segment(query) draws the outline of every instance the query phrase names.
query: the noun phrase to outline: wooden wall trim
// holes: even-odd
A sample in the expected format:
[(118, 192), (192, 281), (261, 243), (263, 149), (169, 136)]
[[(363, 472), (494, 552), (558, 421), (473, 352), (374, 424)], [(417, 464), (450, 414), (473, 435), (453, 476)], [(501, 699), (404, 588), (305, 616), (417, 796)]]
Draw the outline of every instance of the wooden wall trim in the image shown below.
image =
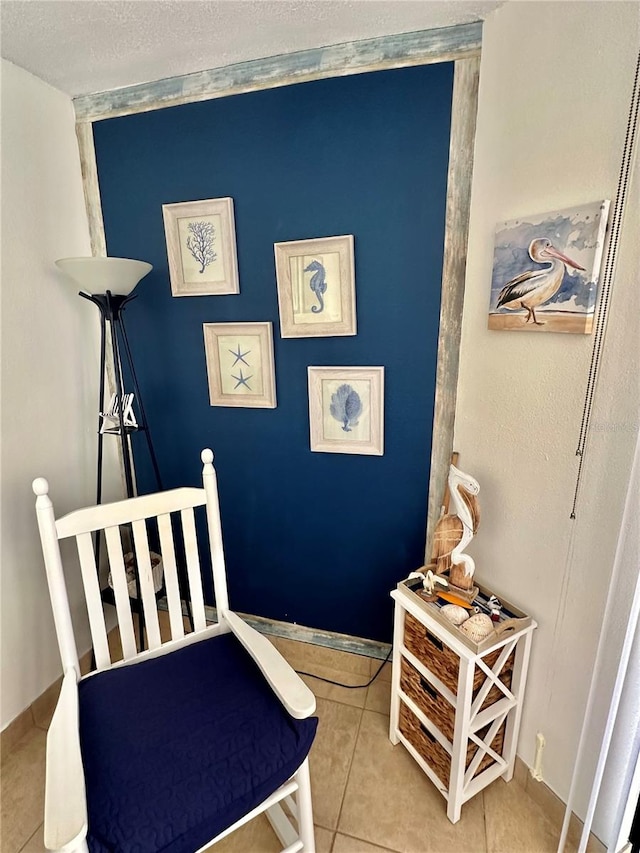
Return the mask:
[(106, 243), (96, 161), (92, 122), (76, 122), (76, 134), (78, 143), (83, 184), (86, 210), (87, 214), (92, 252), (93, 257), (106, 257)]
[[(309, 644), (322, 646), (337, 651), (343, 651), (384, 661), (389, 657), (391, 645), (383, 642), (304, 626), (297, 623), (291, 623), (239, 612), (238, 615), (252, 627), (262, 634), (293, 640)], [(218, 622), (217, 609), (207, 605), (205, 611), (207, 622)], [(166, 609), (166, 598), (159, 600), (159, 609)], [(183, 616), (188, 617), (187, 606), (183, 602)]]
[(313, 80), (402, 67), (454, 60), (479, 54), (481, 45), (482, 23), (476, 22), (458, 26), (386, 36), (244, 62), (220, 68), (179, 76), (96, 94), (80, 96), (73, 100), (78, 122), (93, 121), (269, 88)]
[(436, 375), (436, 387), (432, 441), (425, 563), (429, 561), (433, 531), (439, 515), (452, 452), (457, 394), (461, 332), (465, 284), (475, 134), (478, 97), (480, 58), (474, 57), (455, 62), (450, 144), (440, 322)]

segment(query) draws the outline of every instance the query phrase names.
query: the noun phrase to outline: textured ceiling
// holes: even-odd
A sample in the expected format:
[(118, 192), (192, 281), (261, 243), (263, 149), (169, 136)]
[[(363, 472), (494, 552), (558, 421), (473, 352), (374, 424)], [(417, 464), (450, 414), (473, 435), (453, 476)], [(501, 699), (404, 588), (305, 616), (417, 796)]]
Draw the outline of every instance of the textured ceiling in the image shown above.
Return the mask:
[(455, 25), (483, 19), (504, 1), (484, 2), (470, 0), (297, 0), (107, 0), (4, 0), (0, 3), (2, 56), (70, 95), (88, 94), (232, 64), (237, 62), (379, 36)]

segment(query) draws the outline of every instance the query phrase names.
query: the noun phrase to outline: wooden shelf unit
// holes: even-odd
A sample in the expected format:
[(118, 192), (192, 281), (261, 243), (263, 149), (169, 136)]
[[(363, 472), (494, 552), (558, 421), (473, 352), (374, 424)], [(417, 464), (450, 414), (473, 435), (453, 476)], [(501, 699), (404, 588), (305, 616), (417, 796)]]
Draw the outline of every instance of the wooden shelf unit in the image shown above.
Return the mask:
[(402, 743), (447, 801), (447, 816), (453, 824), (460, 819), (462, 805), (500, 776), (509, 782), (513, 776), (518, 735), (533, 631), (538, 625), (528, 617), (523, 618), (514, 632), (476, 645), (440, 615), (436, 607), (425, 601), (402, 582), (391, 594), (395, 602), (390, 739), (393, 744)]

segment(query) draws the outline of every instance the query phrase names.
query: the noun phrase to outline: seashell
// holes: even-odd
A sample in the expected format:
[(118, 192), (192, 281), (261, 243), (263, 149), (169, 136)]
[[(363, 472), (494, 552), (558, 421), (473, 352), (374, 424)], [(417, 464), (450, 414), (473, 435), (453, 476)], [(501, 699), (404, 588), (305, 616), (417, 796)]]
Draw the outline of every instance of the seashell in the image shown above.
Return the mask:
[(445, 616), (452, 623), (457, 626), (462, 625), (469, 617), (467, 610), (460, 606), (452, 604), (445, 604), (440, 610), (441, 614)]
[(478, 613), (468, 618), (460, 627), (460, 630), (464, 632), (469, 638), (478, 643), (491, 634), (494, 630), (494, 625), (491, 619), (487, 614), (482, 613)]

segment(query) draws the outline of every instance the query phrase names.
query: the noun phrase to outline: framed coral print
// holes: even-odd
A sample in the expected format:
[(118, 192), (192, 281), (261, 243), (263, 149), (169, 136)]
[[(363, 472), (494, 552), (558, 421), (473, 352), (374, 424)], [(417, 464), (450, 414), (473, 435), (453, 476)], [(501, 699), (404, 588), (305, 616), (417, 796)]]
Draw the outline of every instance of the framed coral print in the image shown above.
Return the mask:
[(232, 197), (162, 205), (172, 296), (220, 295), (239, 293), (239, 287), (233, 203)]
[(382, 456), (384, 452), (384, 367), (325, 367), (309, 366), (308, 371), (308, 381), (310, 436), (311, 451), (322, 452), (374, 455)]
[(205, 351), (210, 401), (210, 406), (276, 408), (274, 357), (272, 326), (271, 322), (249, 322), (245, 323), (203, 323)]
[(354, 252), (354, 235), (346, 235), (325, 238), (276, 243), (274, 247), (281, 334), (282, 338), (337, 336), (356, 335)]

